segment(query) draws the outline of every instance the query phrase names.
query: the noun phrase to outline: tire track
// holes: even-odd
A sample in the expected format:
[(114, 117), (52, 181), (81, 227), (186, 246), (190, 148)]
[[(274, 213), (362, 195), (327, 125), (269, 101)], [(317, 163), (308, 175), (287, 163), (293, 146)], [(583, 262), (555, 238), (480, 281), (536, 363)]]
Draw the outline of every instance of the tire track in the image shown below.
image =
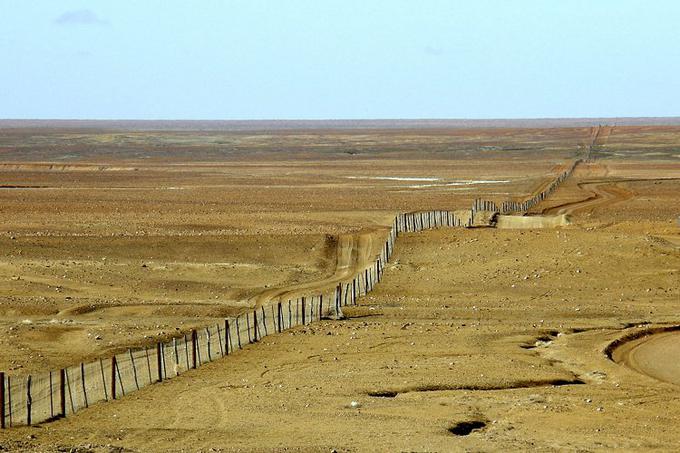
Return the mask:
[(552, 215), (573, 214), (580, 211), (589, 210), (591, 211), (597, 208), (614, 204), (628, 200), (634, 197), (635, 193), (620, 186), (620, 182), (608, 182), (597, 181), (593, 182), (582, 182), (576, 184), (580, 189), (590, 193), (587, 197), (581, 200), (562, 204), (541, 210), (543, 215)]
[(548, 215), (571, 214), (581, 211), (587, 210), (592, 211), (597, 208), (612, 205), (617, 203), (624, 202), (636, 197), (637, 193), (623, 186), (629, 183), (680, 180), (680, 178), (641, 178), (637, 179), (622, 179), (608, 180), (588, 181), (577, 183), (577, 186), (582, 190), (588, 193), (588, 196), (580, 200), (565, 203), (543, 209), (542, 214)]
[(327, 277), (319, 280), (265, 290), (252, 297), (248, 301), (250, 306), (259, 306), (272, 300), (278, 300), (293, 299), (295, 295), (303, 293), (307, 294), (312, 290), (331, 287), (356, 274), (362, 269), (373, 263), (377, 254), (376, 245), (381, 243), (376, 237), (382, 233), (384, 237), (389, 232), (388, 228), (381, 229), (377, 228), (354, 234), (343, 234), (339, 236), (336, 251), (336, 263), (334, 272)]

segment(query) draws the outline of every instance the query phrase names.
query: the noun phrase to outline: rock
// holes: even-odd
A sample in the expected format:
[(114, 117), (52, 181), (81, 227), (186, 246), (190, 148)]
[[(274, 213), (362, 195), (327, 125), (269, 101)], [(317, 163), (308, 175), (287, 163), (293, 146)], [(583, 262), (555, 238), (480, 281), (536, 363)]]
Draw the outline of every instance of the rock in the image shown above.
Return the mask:
[(361, 403), (360, 403), (356, 401), (352, 401), (350, 404), (350, 407), (353, 408), (360, 408), (362, 406)]

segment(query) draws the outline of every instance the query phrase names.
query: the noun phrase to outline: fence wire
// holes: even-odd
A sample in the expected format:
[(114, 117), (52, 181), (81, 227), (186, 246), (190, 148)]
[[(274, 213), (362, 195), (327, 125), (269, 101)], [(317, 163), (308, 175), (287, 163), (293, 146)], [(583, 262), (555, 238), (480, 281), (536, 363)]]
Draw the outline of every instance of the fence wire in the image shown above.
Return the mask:
[[(27, 376), (12, 376), (0, 373), (3, 390), (0, 394), (0, 419), (5, 427), (33, 424), (68, 415), (100, 402), (120, 398), (159, 381), (171, 378), (230, 354), (266, 336), (302, 325), (306, 325), (324, 318), (338, 316), (344, 306), (356, 304), (357, 298), (370, 292), (381, 278), (384, 269), (394, 250), (395, 241), (401, 233), (445, 226), (469, 226), (471, 217), (464, 219), (449, 211), (433, 211), (400, 214), (396, 216), (382, 248), (375, 261), (359, 271), (351, 278), (317, 293), (284, 300), (273, 300), (240, 315), (152, 346), (130, 349), (107, 359), (100, 359), (54, 371)], [(496, 208), (495, 204), (476, 201), (474, 208)], [(555, 185), (551, 185), (548, 190), (555, 191)], [(559, 182), (567, 177), (562, 174)]]

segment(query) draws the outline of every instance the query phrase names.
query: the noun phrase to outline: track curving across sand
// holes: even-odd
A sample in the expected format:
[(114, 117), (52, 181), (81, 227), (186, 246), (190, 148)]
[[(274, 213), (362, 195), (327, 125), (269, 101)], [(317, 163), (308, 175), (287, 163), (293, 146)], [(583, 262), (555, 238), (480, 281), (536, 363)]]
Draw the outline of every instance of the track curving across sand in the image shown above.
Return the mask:
[(599, 207), (610, 205), (628, 200), (634, 197), (634, 193), (620, 185), (623, 182), (632, 180), (622, 180), (620, 181), (602, 181), (582, 182), (577, 184), (579, 188), (587, 191), (590, 195), (584, 199), (559, 205), (544, 209), (542, 213), (546, 215), (553, 215), (572, 214), (581, 211), (592, 210)]
[(680, 347), (680, 331), (676, 330), (657, 333), (630, 340), (615, 349), (612, 354), (612, 359), (616, 362), (624, 365), (640, 373), (664, 382), (680, 385)]
[(319, 280), (265, 290), (249, 299), (249, 305), (258, 306), (270, 301), (290, 299), (299, 294), (309, 293), (311, 289), (322, 289), (332, 287), (344, 280), (352, 277), (375, 261), (375, 257), (381, 252), (377, 248), (378, 244), (382, 244), (390, 230), (386, 229), (376, 228), (353, 234), (342, 234), (338, 236), (337, 241), (335, 270), (331, 275)]

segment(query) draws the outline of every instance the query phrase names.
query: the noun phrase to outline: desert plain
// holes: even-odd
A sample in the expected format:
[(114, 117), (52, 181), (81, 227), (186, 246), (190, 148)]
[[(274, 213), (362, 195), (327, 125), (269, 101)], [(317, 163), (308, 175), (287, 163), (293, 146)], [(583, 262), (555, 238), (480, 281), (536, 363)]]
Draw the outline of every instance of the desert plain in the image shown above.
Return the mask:
[(267, 295), (283, 296), (341, 279), (339, 245), (353, 242), (351, 268), (379, 253), (378, 242), (398, 213), (425, 210), (466, 210), (476, 197), (498, 201), (525, 199), (542, 189), (575, 160), (584, 159), (557, 191), (520, 218), (499, 218), (495, 228), (445, 228), (401, 235), (382, 281), (340, 320), (325, 320), (268, 337), (229, 356), (113, 402), (101, 403), (58, 421), (0, 431), (0, 446), (7, 450), (42, 451), (540, 451), (677, 450), (680, 440), (679, 345), (680, 269), (680, 127), (671, 125), (498, 124), (418, 127), (268, 127), (229, 129), (204, 127), (170, 128), (78, 123), (54, 125), (4, 124), (0, 136), (0, 370), (13, 377), (64, 367), (178, 335), (255, 307)]

